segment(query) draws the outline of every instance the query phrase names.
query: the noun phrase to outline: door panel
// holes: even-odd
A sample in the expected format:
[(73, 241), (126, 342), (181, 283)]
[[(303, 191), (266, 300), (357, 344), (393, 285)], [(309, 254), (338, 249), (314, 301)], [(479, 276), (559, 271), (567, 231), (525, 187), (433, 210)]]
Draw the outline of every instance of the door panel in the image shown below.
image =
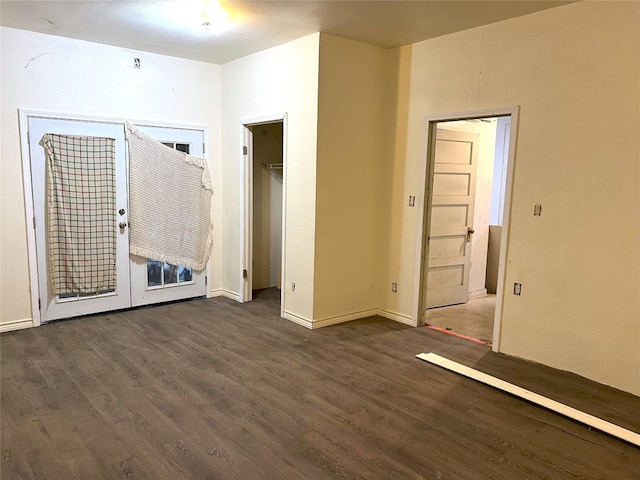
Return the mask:
[[(179, 265), (172, 265), (141, 257), (131, 254), (131, 300), (132, 306), (138, 306), (190, 298), (206, 295), (206, 271), (196, 272)], [(204, 157), (204, 131), (161, 127), (140, 126), (136, 125), (138, 129), (170, 147), (190, 154), (197, 157)], [(163, 188), (171, 188), (171, 185), (159, 185), (158, 190), (160, 195)]]
[(426, 277), (426, 308), (430, 308), (467, 302), (470, 262), (470, 231), (472, 231), (478, 144), (480, 137), (476, 134), (438, 129), (436, 135), (433, 181), (431, 191), (431, 212), (428, 243), (428, 253)]
[(126, 212), (127, 207), (126, 159), (124, 129), (122, 124), (91, 122), (84, 122), (36, 117), (28, 117), (29, 145), (32, 177), (37, 259), (39, 275), (39, 285), (42, 320), (46, 321), (130, 307), (128, 236), (126, 228), (120, 229), (116, 223), (113, 228), (117, 230), (116, 255), (117, 284), (115, 291), (96, 295), (82, 295), (70, 293), (66, 295), (55, 295), (50, 291), (49, 284), (47, 229), (46, 175), (46, 157), (41, 141), (45, 133), (87, 136), (95, 136), (115, 138), (116, 184), (116, 204), (118, 210), (124, 209), (124, 215), (117, 214), (117, 222), (127, 222)]

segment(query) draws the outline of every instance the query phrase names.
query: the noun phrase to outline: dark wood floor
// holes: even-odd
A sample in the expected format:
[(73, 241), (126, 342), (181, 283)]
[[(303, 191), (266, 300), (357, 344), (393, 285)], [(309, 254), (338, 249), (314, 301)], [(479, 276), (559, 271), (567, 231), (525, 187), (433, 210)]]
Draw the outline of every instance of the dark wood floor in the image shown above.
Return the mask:
[(278, 318), (277, 297), (270, 291), (260, 292), (254, 302), (242, 305), (224, 298), (200, 300), (65, 321), (1, 336), (1, 479), (380, 479), (640, 479), (640, 449), (547, 411), (414, 358), (417, 353), (433, 351), (640, 432), (640, 399), (563, 372), (489, 352), (489, 348), (425, 328), (412, 328), (376, 317), (312, 331)]

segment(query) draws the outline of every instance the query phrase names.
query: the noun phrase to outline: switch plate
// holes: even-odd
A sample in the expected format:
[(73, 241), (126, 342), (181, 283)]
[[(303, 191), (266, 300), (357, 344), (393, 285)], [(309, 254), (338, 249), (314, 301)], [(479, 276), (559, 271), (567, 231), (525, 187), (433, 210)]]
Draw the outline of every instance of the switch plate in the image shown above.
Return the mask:
[(392, 287), (391, 289), (393, 293), (396, 293), (398, 287), (396, 282), (394, 282), (392, 283)]

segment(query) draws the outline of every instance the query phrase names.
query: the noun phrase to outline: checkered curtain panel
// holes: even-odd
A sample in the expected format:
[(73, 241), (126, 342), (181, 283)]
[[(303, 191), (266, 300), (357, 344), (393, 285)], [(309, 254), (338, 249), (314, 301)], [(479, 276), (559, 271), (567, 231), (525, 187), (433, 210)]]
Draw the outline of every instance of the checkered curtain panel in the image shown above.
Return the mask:
[(75, 293), (96, 293), (116, 288), (116, 189), (115, 166), (115, 138), (45, 134), (42, 140), (47, 156), (47, 194), (49, 273), (51, 290), (54, 294)]

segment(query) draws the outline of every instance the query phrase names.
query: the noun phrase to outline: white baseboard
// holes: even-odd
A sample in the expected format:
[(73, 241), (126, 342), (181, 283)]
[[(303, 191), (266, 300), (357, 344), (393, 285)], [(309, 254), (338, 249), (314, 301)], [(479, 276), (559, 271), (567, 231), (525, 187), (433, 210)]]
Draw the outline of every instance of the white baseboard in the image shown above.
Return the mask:
[(376, 315), (378, 310), (372, 309), (363, 311), (355, 312), (348, 314), (331, 317), (315, 320), (313, 322), (313, 329), (320, 328), (341, 323), (344, 323), (349, 321), (356, 320)]
[(487, 294), (487, 290), (486, 288), (484, 289), (478, 290), (471, 292), (469, 292), (469, 299), (472, 299), (484, 296), (488, 295)]
[(29, 328), (33, 327), (33, 320), (30, 318), (26, 318), (28, 319), (12, 320), (14, 321), (4, 322), (0, 324), (0, 332), (7, 332), (12, 331)]
[(305, 319), (289, 312), (285, 312), (284, 317), (308, 328), (315, 329), (361, 319), (377, 315), (387, 319), (408, 325), (413, 326), (413, 319), (409, 316), (389, 311), (378, 309), (370, 309), (321, 319), (311, 320)]
[(414, 322), (412, 317), (407, 315), (380, 309), (377, 310), (377, 315), (391, 320), (411, 326), (415, 326)]
[(241, 299), (240, 294), (222, 288), (218, 288), (210, 291), (210, 297), (217, 297), (221, 296), (234, 300), (241, 303)]
[(314, 328), (313, 325), (313, 321), (297, 315), (290, 312), (284, 311), (283, 314), (283, 318), (284, 318), (304, 327), (310, 329)]

